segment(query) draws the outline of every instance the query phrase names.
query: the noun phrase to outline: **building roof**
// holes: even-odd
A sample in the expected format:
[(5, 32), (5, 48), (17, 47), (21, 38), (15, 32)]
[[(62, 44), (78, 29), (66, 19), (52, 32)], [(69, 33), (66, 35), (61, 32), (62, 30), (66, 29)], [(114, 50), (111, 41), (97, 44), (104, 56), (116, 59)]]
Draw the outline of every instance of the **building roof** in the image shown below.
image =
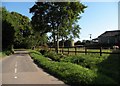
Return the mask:
[(93, 38), (95, 39), (91, 39), (94, 40), (98, 40), (98, 38)]
[(114, 36), (120, 35), (120, 30), (115, 30), (111, 31), (107, 31), (102, 34), (99, 36), (98, 37), (98, 38), (101, 37)]

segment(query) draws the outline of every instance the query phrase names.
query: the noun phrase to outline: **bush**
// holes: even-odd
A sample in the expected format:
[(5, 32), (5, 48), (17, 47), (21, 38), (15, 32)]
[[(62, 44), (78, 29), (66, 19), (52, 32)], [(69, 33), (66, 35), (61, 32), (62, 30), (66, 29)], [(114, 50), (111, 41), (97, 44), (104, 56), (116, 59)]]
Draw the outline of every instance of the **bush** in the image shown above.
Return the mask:
[(78, 65), (70, 63), (71, 62), (57, 62), (49, 61), (48, 59), (41, 55), (34, 53), (30, 53), (30, 55), (34, 60), (37, 64), (39, 66), (45, 69), (46, 71), (62, 80), (66, 83), (71, 85), (75, 85), (75, 84), (79, 85), (94, 84), (118, 84), (115, 81), (110, 78), (107, 77), (107, 76), (99, 74), (93, 71)]
[(1, 52), (0, 53), (0, 58), (2, 58), (8, 55), (10, 55), (14, 53), (14, 51), (10, 50), (5, 50)]
[(45, 53), (44, 56), (49, 58), (53, 60), (54, 61), (60, 61), (60, 57), (61, 59), (60, 55), (59, 55), (55, 52), (53, 51), (49, 51)]
[(60, 61), (61, 58), (65, 58), (66, 56), (62, 54), (57, 54), (56, 52), (47, 50), (40, 50), (40, 53), (46, 57), (47, 57), (54, 61)]
[(100, 63), (104, 58), (99, 56), (93, 55), (76, 55), (72, 56), (69, 56), (66, 58), (60, 60), (64, 62), (69, 62), (77, 64), (82, 66), (86, 68), (93, 69), (91, 70), (96, 70), (96, 64)]
[(11, 51), (6, 51), (5, 53), (6, 55), (10, 55), (11, 53)]
[(44, 55), (49, 51), (45, 50), (40, 50), (40, 52), (43, 56)]
[(14, 51), (8, 50), (4, 51), (3, 52), (4, 55), (9, 55), (14, 53)]

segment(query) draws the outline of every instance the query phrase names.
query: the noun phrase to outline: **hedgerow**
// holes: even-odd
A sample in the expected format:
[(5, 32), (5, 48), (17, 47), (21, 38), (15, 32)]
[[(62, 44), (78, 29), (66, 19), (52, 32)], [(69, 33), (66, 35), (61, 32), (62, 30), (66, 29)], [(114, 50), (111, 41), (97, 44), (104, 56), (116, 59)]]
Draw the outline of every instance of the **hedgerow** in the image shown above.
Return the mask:
[(54, 61), (60, 61), (60, 59), (65, 57), (65, 56), (61, 54), (57, 54), (56, 52), (52, 51), (40, 50), (40, 54), (41, 52), (43, 56), (44, 54), (44, 56), (49, 58)]
[(96, 64), (100, 63), (101, 62), (106, 58), (104, 57), (102, 57), (94, 55), (71, 55), (73, 56), (69, 56), (66, 58), (61, 59), (62, 62), (69, 62), (80, 65), (86, 68), (93, 69), (91, 70), (96, 70)]
[(33, 59), (36, 64), (40, 67), (41, 67), (46, 71), (53, 75), (62, 80), (66, 83), (72, 85), (76, 85), (74, 84), (80, 85), (95, 84), (118, 84), (115, 81), (108, 77), (104, 75), (102, 75), (91, 70), (87, 68), (85, 68), (79, 65), (68, 62), (59, 62), (51, 61), (47, 58), (44, 57), (44, 56), (37, 53), (32, 52), (31, 54), (30, 52), (30, 55)]

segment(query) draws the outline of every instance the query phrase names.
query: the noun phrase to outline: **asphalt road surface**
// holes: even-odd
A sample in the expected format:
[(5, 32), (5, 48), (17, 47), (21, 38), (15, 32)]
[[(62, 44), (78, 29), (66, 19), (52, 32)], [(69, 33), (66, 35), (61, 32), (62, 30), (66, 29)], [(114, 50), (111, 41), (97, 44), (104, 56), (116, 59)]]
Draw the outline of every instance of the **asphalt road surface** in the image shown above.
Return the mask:
[(33, 61), (30, 56), (29, 56), (27, 51), (23, 51), (23, 50), (21, 51), (15, 51), (15, 54), (11, 55), (12, 56), (7, 57), (1, 61), (2, 63), (2, 84), (63, 84), (65, 83), (61, 81), (45, 72), (40, 68), (37, 67), (33, 62)]

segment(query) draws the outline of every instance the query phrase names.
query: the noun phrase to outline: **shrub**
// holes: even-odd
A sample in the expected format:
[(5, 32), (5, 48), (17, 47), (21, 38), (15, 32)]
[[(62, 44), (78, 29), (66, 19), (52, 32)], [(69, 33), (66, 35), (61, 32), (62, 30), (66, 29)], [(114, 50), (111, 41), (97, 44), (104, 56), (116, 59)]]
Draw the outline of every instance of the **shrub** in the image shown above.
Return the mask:
[(40, 50), (40, 52), (43, 56), (44, 55), (49, 51), (45, 50)]
[(44, 56), (49, 58), (55, 61), (60, 61), (60, 54), (59, 56), (56, 52), (52, 51), (49, 51), (45, 53)]
[(40, 53), (46, 57), (47, 57), (54, 61), (60, 61), (61, 58), (65, 58), (66, 56), (62, 54), (57, 54), (56, 52), (47, 50), (40, 50)]
[(74, 56), (69, 56), (66, 58), (61, 59), (61, 61), (65, 62), (69, 62), (77, 64), (90, 69), (95, 70), (96, 70), (96, 64), (100, 63), (103, 59), (103, 58), (98, 56), (98, 57), (95, 55), (72, 55)]
[(5, 53), (6, 55), (10, 55), (11, 53), (11, 51), (6, 51)]
[(8, 50), (2, 52), (4, 53), (2, 54), (9, 55), (11, 54), (14, 53), (14, 51)]
[(69, 62), (59, 62), (49, 61), (48, 59), (41, 55), (34, 53), (30, 53), (31, 57), (33, 57), (34, 61), (36, 61), (38, 66), (39, 66), (45, 69), (46, 71), (62, 80), (66, 83), (71, 85), (75, 85), (75, 84), (79, 85), (94, 84), (118, 84), (115, 81), (108, 77), (104, 75), (99, 74), (87, 68), (85, 68), (81, 66), (74, 64), (73, 64)]

